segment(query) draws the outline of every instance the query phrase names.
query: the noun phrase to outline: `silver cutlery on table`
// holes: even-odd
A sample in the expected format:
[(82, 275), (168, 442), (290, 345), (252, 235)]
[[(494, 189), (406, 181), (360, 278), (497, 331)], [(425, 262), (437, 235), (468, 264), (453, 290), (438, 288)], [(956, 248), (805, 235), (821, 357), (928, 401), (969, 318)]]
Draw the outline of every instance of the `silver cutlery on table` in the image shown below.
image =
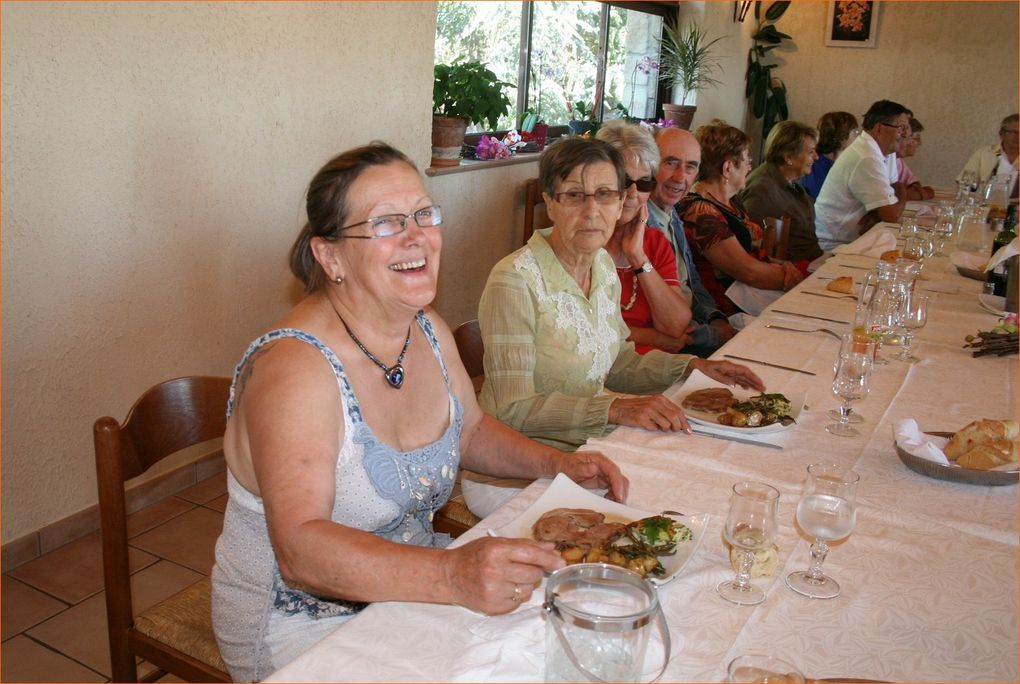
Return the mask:
[(815, 372), (807, 371), (802, 369), (790, 367), (769, 362), (756, 359), (750, 358), (727, 354), (723, 354), (725, 358), (743, 361), (780, 369), (792, 371), (814, 376)]
[(806, 314), (794, 312), (772, 309), (771, 313), (780, 314), (813, 319), (846, 325), (850, 325), (849, 321), (828, 318)]
[(780, 450), (784, 449), (781, 445), (759, 441), (728, 434), (720, 434), (703, 430), (692, 424), (692, 431), (697, 434), (717, 439), (732, 441), (757, 446)]
[(841, 341), (842, 339), (841, 335), (827, 328), (819, 328), (807, 330), (805, 329), (797, 329), (771, 324), (766, 324), (765, 327), (780, 330), (807, 333), (814, 333), (819, 332), (827, 334)]
[(853, 295), (837, 293), (829, 294), (820, 292), (816, 292), (808, 290), (799, 290), (798, 292), (802, 294), (821, 297), (831, 299), (848, 299), (855, 300), (858, 298)]

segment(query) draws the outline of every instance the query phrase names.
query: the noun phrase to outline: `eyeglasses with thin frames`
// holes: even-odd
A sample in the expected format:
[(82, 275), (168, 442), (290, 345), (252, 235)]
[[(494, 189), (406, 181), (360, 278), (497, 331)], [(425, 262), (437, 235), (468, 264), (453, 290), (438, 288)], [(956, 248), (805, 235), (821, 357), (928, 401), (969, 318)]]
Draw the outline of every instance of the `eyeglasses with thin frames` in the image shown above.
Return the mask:
[(440, 205), (433, 205), (415, 211), (409, 214), (388, 214), (369, 218), (359, 222), (338, 228), (336, 232), (340, 233), (362, 225), (369, 225), (373, 235), (338, 235), (331, 239), (335, 239), (340, 237), (361, 239), (375, 239), (389, 237), (401, 234), (407, 230), (407, 220), (412, 219), (420, 228), (437, 227), (442, 224), (442, 214)]
[(582, 205), (589, 197), (594, 198), (595, 202), (601, 205), (610, 205), (619, 202), (622, 196), (621, 191), (602, 188), (592, 193), (586, 193), (582, 191), (570, 191), (555, 193), (554, 197), (557, 202), (563, 205), (572, 207)]
[(909, 129), (908, 125), (903, 124), (897, 125), (891, 124), (884, 122), (878, 121), (879, 124), (890, 128), (894, 128), (898, 130), (901, 135), (905, 135)]

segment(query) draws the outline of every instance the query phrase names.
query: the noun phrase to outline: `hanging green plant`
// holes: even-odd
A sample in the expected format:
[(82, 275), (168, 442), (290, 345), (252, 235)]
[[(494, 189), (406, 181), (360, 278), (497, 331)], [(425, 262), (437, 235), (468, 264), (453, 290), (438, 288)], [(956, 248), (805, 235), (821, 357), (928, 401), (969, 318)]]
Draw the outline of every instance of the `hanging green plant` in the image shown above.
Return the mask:
[(778, 122), (789, 118), (787, 94), (787, 89), (784, 82), (772, 73), (778, 64), (769, 62), (770, 52), (783, 45), (784, 41), (793, 41), (791, 36), (778, 30), (774, 25), (782, 16), (792, 3), (788, 0), (778, 0), (770, 4), (762, 18), (761, 13), (762, 2), (757, 0), (754, 5), (754, 12), (758, 25), (752, 38), (753, 42), (748, 54), (745, 95), (749, 100), (752, 114), (762, 121), (762, 141), (766, 139), (773, 126)]

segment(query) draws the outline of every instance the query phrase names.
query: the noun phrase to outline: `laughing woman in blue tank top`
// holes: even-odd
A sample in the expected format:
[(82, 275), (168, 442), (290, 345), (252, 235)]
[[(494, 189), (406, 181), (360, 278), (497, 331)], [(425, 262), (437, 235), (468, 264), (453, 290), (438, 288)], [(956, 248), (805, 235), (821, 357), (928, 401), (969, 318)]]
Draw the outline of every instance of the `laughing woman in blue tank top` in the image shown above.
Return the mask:
[(564, 473), (589, 487), (608, 487), (612, 498), (624, 500), (628, 483), (613, 463), (597, 452), (563, 453), (530, 440), (481, 412), (448, 328), (428, 306), (435, 296), (441, 241), (442, 212), (426, 192), (417, 169), (400, 151), (376, 142), (341, 154), (326, 164), (312, 180), (307, 197), (308, 222), (292, 248), (291, 267), (309, 294), (271, 330), (253, 342), (236, 368), (223, 447), (228, 467), (229, 499), (213, 572), (213, 619), (220, 650), (235, 681), (258, 681), (285, 664), (373, 601), (414, 601), (456, 604), (489, 614), (508, 613), (527, 600), (544, 575), (564, 563), (550, 546), (529, 540), (484, 538), (447, 550), (448, 537), (433, 532), (431, 517), (448, 499), (460, 465), (495, 476), (532, 479)]

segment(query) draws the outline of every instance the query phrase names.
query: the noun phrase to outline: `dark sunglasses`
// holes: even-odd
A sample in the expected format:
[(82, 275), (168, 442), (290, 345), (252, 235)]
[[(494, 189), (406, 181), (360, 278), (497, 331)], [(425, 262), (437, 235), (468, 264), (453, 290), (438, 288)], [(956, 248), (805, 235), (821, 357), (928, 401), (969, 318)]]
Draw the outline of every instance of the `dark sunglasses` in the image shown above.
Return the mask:
[(628, 177), (625, 179), (624, 190), (634, 184), (639, 192), (650, 192), (655, 189), (657, 182), (655, 178), (632, 179)]

